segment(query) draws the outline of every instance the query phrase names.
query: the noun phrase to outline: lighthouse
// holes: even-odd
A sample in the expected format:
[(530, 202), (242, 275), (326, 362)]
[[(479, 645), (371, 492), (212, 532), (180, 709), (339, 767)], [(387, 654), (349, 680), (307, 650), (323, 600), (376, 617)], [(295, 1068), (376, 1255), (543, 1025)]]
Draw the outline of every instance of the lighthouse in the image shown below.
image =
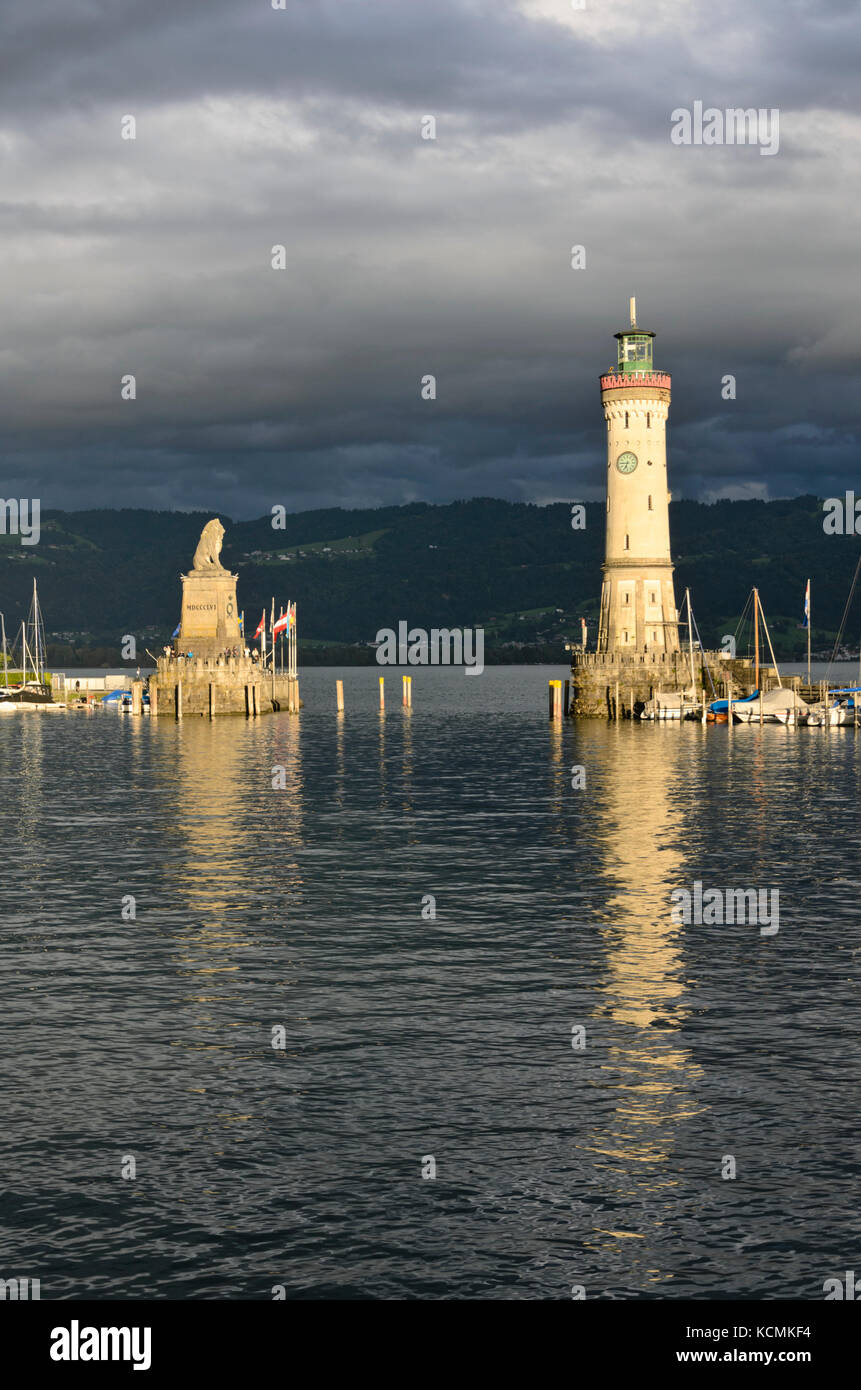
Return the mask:
[(615, 335), (618, 346), (616, 367), (600, 376), (601, 396), (607, 430), (606, 535), (597, 652), (625, 657), (643, 653), (653, 658), (679, 651), (678, 615), (675, 600), (670, 549), (666, 449), (666, 429), (671, 393), (671, 376), (655, 369), (653, 358), (654, 333), (636, 325), (636, 300), (630, 299), (630, 327)]
[(618, 345), (616, 366), (599, 377), (607, 436), (605, 543), (597, 648), (589, 652), (585, 639), (572, 649), (569, 713), (574, 717), (603, 716), (613, 719), (640, 717), (657, 694), (694, 690), (695, 698), (715, 697), (717, 684), (745, 694), (754, 688), (750, 661), (730, 658), (728, 651), (703, 650), (687, 627), (680, 645), (669, 531), (669, 493), (667, 487), (666, 429), (671, 393), (671, 377), (654, 367), (654, 332), (638, 327), (635, 300), (630, 300), (630, 326), (615, 335)]

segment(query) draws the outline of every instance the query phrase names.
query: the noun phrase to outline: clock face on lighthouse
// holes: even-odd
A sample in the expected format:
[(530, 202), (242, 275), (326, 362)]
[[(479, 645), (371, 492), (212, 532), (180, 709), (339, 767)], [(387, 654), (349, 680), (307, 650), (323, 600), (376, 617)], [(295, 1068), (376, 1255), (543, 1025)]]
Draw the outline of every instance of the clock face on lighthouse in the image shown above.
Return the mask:
[(623, 474), (630, 474), (636, 469), (638, 462), (637, 456), (633, 452), (627, 451), (620, 454), (616, 461), (616, 465), (619, 472)]

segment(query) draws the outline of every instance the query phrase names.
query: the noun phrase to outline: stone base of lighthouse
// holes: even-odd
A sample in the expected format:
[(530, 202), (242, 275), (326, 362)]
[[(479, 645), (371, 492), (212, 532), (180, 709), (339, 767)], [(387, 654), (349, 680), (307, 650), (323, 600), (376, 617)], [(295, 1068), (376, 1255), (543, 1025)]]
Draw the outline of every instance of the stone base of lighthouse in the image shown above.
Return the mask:
[[(644, 705), (657, 694), (691, 689), (691, 666), (689, 652), (677, 650), (663, 653), (575, 653), (572, 660), (570, 714), (575, 717), (629, 718), (633, 709), (634, 717), (638, 717)], [(703, 665), (703, 656), (720, 699), (726, 695), (726, 681), (732, 682), (733, 699), (751, 694), (755, 688), (753, 663), (747, 660), (729, 660), (723, 652), (695, 653), (694, 672), (697, 698), (705, 691), (707, 703), (716, 698)], [(763, 676), (777, 675), (773, 668), (760, 668)]]
[(598, 653), (620, 651), (623, 655), (648, 654), (661, 656), (679, 652), (678, 617), (675, 602), (672, 564), (659, 560), (637, 559), (629, 561), (613, 560), (605, 562), (601, 601), (598, 642)]

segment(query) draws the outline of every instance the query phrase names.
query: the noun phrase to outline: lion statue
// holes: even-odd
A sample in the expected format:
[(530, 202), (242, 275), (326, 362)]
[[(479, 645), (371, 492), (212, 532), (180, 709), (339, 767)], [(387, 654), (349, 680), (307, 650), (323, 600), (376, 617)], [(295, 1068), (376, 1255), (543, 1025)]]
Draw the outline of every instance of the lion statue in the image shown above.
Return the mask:
[(218, 518), (209, 521), (204, 527), (194, 555), (193, 564), (193, 571), (203, 571), (213, 569), (223, 569), (219, 558), (225, 530)]

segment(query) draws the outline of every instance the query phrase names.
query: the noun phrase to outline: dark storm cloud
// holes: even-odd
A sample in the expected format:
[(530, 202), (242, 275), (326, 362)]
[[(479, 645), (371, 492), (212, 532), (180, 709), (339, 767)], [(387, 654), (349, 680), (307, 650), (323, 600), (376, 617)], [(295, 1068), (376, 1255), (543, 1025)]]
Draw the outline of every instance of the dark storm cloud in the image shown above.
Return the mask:
[[(769, 495), (843, 490), (855, 468), (857, 339), (858, 7), (847, 4), (656, 3), (645, 10), (609, 2), (574, 13), (566, 0), (435, 0), (305, 0), (275, 12), (265, 0), (7, 4), (0, 47), (0, 240), (4, 267), (0, 343), (3, 495), (41, 495), (44, 506), (135, 505), (206, 507), (251, 516), (280, 501), (292, 508), (490, 495), (540, 500), (601, 494), (604, 431), (596, 387), (633, 292), (674, 382), (670, 465), (674, 491), (691, 495)], [(680, 148), (669, 143), (670, 112), (701, 99), (706, 105), (780, 108), (780, 153), (768, 159), (751, 147)], [(120, 376), (137, 376), (138, 400), (120, 401)], [(269, 269), (270, 247), (287, 246), (287, 271)], [(436, 116), (437, 141), (418, 138), (422, 115)], [(120, 140), (120, 117), (136, 116), (137, 141)], [(424, 374), (437, 376), (437, 401), (419, 399)], [(573, 243), (587, 247), (586, 270), (569, 268)], [(721, 379), (736, 376), (737, 400), (721, 400)]]

